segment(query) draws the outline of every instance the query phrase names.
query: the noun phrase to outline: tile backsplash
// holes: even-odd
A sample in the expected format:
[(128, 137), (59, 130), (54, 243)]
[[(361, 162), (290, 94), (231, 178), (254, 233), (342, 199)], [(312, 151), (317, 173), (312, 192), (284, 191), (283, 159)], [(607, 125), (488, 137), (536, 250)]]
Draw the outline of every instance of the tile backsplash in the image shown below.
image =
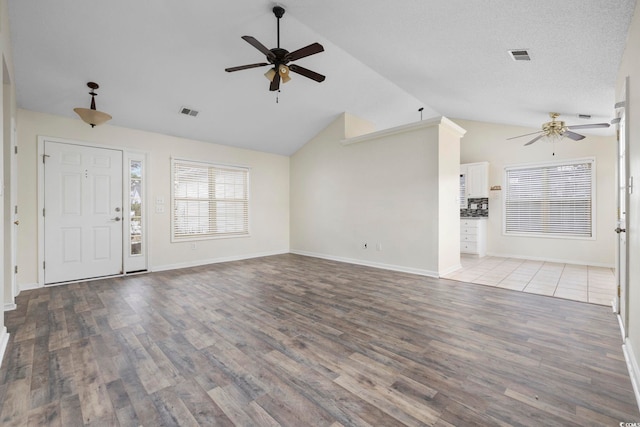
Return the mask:
[(460, 209), (460, 217), (489, 217), (489, 198), (469, 198), (467, 201), (467, 209)]

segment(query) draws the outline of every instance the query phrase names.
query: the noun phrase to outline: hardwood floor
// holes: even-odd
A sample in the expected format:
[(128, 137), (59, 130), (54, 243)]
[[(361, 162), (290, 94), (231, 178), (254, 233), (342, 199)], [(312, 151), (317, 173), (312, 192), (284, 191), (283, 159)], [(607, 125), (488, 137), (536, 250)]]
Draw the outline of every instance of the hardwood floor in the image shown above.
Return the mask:
[(53, 426), (107, 425), (138, 426), (242, 425), (271, 426), (431, 425), (445, 426), (518, 425), (562, 426), (609, 425), (640, 421), (621, 347), (620, 331), (610, 308), (526, 293), (429, 278), (293, 255), (284, 255), (180, 270), (67, 285), (23, 292), (17, 299), (17, 309), (5, 314), (11, 338), (0, 373), (0, 423), (4, 426), (42, 425)]

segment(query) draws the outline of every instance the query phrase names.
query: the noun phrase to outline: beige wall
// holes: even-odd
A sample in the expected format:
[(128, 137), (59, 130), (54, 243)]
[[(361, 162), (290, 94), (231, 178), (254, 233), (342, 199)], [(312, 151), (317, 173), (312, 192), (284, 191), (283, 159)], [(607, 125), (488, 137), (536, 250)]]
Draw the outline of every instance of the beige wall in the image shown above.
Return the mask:
[[(436, 275), (459, 266), (459, 222), (450, 223), (447, 218), (458, 217), (457, 190), (440, 200), (440, 183), (445, 182), (445, 191), (458, 178), (458, 151), (460, 135), (453, 137), (453, 129), (440, 143), (441, 122), (425, 126), (412, 127), (405, 131), (344, 145), (340, 142), (348, 135), (353, 137), (368, 127), (352, 115), (346, 114), (341, 116), (291, 157), (291, 248), (293, 252), (429, 275)], [(440, 244), (440, 238), (455, 241), (454, 245)], [(450, 157), (438, 158), (441, 148)]]
[(533, 163), (591, 157), (596, 159), (596, 240), (584, 240), (505, 236), (502, 231), (503, 209), (502, 192), (491, 192), (489, 201), (488, 240), (488, 254), (494, 255), (613, 267), (615, 260), (615, 252), (616, 202), (615, 194), (616, 182), (616, 142), (614, 136), (598, 136), (588, 135), (586, 139), (578, 142), (564, 140), (555, 144), (540, 141), (529, 146), (524, 146), (528, 139), (507, 140), (507, 138), (537, 131), (534, 129), (456, 119), (454, 121), (468, 131), (461, 142), (461, 163), (489, 161), (489, 186), (501, 185), (504, 189), (503, 175), (505, 166), (514, 164)]
[(629, 145), (628, 153), (630, 165), (630, 174), (636, 183), (633, 193), (629, 196), (627, 238), (629, 254), (628, 263), (629, 270), (628, 291), (629, 306), (628, 304), (627, 350), (633, 365), (632, 379), (640, 382), (640, 371), (638, 367), (640, 363), (640, 262), (637, 262), (640, 258), (640, 192), (637, 184), (640, 180), (640, 7), (636, 6), (628, 37), (628, 41), (618, 75), (616, 100), (619, 101), (625, 98), (623, 89), (626, 76), (630, 78), (629, 90), (630, 94), (627, 104)]
[[(21, 110), (18, 113), (19, 159), (19, 203), (21, 211), (21, 227), (18, 242), (18, 253), (20, 269), (18, 281), (22, 288), (33, 287), (37, 282), (38, 260), (37, 241), (37, 176), (38, 172), (37, 143), (38, 136), (47, 136), (85, 142), (89, 144), (117, 147), (146, 152), (149, 160), (147, 181), (148, 203), (148, 230), (150, 254), (149, 266), (151, 270), (156, 270), (202, 264), (224, 260), (245, 258), (289, 251), (289, 158), (281, 156), (107, 125), (92, 128), (79, 120)], [(171, 188), (170, 161), (171, 156), (175, 157), (250, 167), (250, 237), (198, 241), (196, 250), (192, 250), (190, 242), (170, 243), (170, 192)], [(156, 213), (151, 202), (163, 196), (166, 208), (164, 213)]]

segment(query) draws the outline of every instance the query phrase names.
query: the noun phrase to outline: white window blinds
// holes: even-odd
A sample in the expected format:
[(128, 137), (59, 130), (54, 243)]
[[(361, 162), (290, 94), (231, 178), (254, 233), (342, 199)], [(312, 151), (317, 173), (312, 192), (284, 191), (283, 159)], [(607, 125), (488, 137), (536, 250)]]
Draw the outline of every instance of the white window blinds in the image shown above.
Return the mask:
[(505, 234), (530, 234), (564, 236), (593, 237), (593, 204), (594, 160), (590, 159), (581, 161), (551, 164), (528, 167), (506, 168), (505, 215)]
[(248, 169), (179, 160), (173, 159), (173, 175), (174, 179), (172, 204), (173, 217), (172, 221), (173, 239), (241, 236), (249, 234), (248, 225), (248, 207), (249, 203), (248, 190)]

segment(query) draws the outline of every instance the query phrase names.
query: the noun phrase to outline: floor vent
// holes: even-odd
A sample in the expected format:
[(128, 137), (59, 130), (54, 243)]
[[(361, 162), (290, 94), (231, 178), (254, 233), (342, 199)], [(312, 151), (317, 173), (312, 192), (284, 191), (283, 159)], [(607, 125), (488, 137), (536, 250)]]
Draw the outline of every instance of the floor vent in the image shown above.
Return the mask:
[(186, 115), (190, 116), (195, 117), (197, 116), (199, 112), (195, 110), (185, 107), (181, 107), (180, 113)]
[(509, 53), (513, 60), (518, 61), (530, 61), (531, 59), (529, 54), (527, 50), (521, 49), (516, 49), (512, 50), (509, 50)]

